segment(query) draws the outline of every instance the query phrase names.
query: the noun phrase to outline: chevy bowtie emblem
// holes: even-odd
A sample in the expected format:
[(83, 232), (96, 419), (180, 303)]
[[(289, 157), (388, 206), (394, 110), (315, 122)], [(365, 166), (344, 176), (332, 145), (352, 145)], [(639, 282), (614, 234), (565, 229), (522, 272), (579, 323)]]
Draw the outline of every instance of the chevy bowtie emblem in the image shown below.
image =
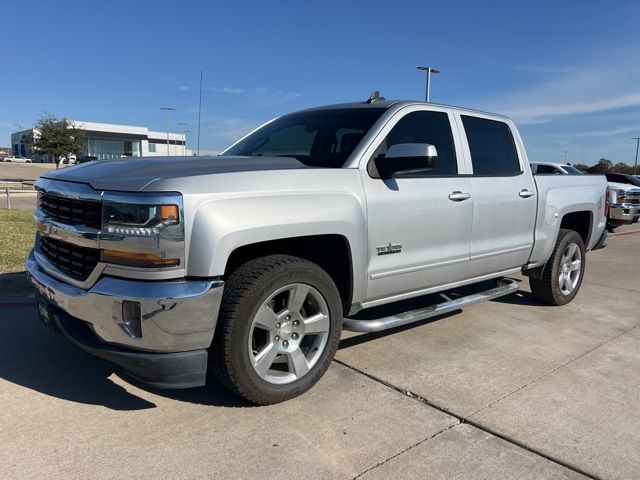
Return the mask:
[(377, 251), (377, 255), (385, 255), (399, 253), (402, 251), (402, 244), (399, 243), (395, 244), (389, 243), (388, 245), (380, 246), (375, 247)]

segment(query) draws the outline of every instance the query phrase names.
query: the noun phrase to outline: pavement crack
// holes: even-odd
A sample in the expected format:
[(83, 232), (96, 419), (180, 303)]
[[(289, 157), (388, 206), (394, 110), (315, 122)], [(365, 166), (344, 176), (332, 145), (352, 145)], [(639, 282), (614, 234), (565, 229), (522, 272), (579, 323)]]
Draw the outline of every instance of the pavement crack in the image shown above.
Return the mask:
[(430, 407), (434, 408), (459, 420), (463, 420), (463, 417), (453, 412), (448, 410), (445, 406), (436, 404), (422, 396), (411, 391), (404, 389), (386, 381), (385, 380), (335, 358), (333, 361), (362, 375), (372, 380), (398, 392)]
[(498, 398), (486, 405), (463, 417), (462, 418), (464, 422), (471, 417), (488, 408), (506, 398), (545, 377), (574, 362), (603, 346), (615, 340), (639, 327), (640, 327), (640, 323), (631, 328), (595, 346), (572, 359), (565, 362), (557, 366), (545, 373)]
[(583, 284), (587, 284), (589, 285), (596, 286), (609, 289), (617, 290), (621, 290), (634, 293), (640, 293), (640, 290), (636, 290), (627, 288), (619, 287), (614, 287), (610, 285), (604, 285), (592, 282), (589, 282), (583, 281)]
[(543, 452), (533, 447), (527, 445), (514, 438), (500, 433), (484, 426), (470, 419), (469, 417), (497, 402), (558, 369), (573, 362), (587, 354), (628, 333), (640, 326), (639, 324), (596, 346), (571, 360), (566, 362), (525, 385), (467, 416), (463, 416), (455, 413), (442, 406), (436, 404), (422, 396), (414, 392), (402, 388), (335, 358), (333, 361), (387, 387), (392, 389), (423, 404), (455, 418), (457, 422), (425, 439), (418, 442), (382, 461), (368, 468), (353, 478), (353, 480), (357, 479), (368, 472), (377, 468), (409, 450), (460, 424), (468, 424), (484, 432), (551, 462), (592, 480), (602, 480), (601, 478), (585, 471), (578, 467)]
[(400, 451), (368, 468), (363, 471), (354, 477), (353, 476), (353, 480), (356, 480), (364, 475), (369, 472), (382, 466), (395, 458), (420, 445), (425, 442), (426, 442), (460, 424), (458, 420), (456, 422), (413, 444)]

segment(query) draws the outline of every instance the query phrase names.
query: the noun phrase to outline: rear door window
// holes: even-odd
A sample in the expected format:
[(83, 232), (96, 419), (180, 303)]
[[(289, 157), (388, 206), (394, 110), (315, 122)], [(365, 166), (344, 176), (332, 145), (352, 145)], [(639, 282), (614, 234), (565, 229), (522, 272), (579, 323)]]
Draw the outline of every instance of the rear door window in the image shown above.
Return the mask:
[[(495, 176), (509, 176), (518, 175), (522, 172), (514, 140), (509, 126), (503, 122), (470, 116), (462, 115), (462, 120), (469, 146), (473, 168), (474, 175)], [(541, 165), (538, 165), (538, 173), (540, 173)]]

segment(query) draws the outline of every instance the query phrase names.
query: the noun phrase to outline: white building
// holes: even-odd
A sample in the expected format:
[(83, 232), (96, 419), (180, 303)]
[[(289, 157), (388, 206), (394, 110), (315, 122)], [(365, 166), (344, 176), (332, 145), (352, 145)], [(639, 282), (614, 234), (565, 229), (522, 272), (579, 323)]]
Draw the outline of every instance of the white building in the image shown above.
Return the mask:
[[(72, 121), (74, 127), (85, 130), (87, 139), (87, 145), (84, 155), (98, 159), (109, 159), (125, 157), (158, 156), (193, 156), (192, 150), (186, 148), (186, 135), (181, 133), (159, 132), (150, 131), (145, 127), (77, 121)], [(32, 134), (37, 137), (38, 133), (37, 128), (11, 133), (11, 146), (14, 155), (20, 155), (34, 158), (35, 161), (51, 161), (53, 160), (33, 153), (26, 141), (27, 137)]]

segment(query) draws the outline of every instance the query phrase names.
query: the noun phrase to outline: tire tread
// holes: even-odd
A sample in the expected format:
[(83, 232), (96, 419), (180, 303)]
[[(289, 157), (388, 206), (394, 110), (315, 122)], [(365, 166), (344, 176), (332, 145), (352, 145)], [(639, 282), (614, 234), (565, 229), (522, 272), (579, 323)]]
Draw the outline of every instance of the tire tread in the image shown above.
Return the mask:
[[(545, 303), (556, 306), (568, 303), (573, 297), (567, 301), (561, 301), (565, 299), (557, 297), (556, 293), (555, 277), (557, 276), (555, 272), (555, 267), (558, 257), (561, 257), (564, 246), (564, 240), (567, 236), (574, 235), (578, 237), (579, 245), (582, 245), (581, 238), (578, 233), (573, 230), (565, 229), (560, 229), (554, 248), (543, 270), (542, 278), (538, 279), (529, 277), (529, 281), (532, 294), (539, 300)], [(581, 274), (580, 282), (576, 288), (576, 293), (580, 286), (584, 272), (585, 255), (584, 254), (584, 246), (582, 246), (582, 253), (583, 271)]]
[[(274, 271), (288, 267), (305, 265), (332, 280), (328, 274), (315, 264), (302, 258), (281, 254), (266, 256), (249, 261), (237, 268), (228, 278), (225, 284), (211, 355), (213, 362), (211, 366), (215, 375), (220, 382), (230, 390), (253, 403), (260, 404), (274, 403), (257, 397), (239, 382), (231, 367), (231, 337), (234, 324), (239, 309), (256, 284), (267, 276), (271, 275)], [(326, 349), (336, 351), (341, 335), (334, 335), (333, 343), (327, 344)], [(326, 369), (333, 358), (332, 354), (322, 372)], [(337, 326), (341, 328), (342, 318)]]

